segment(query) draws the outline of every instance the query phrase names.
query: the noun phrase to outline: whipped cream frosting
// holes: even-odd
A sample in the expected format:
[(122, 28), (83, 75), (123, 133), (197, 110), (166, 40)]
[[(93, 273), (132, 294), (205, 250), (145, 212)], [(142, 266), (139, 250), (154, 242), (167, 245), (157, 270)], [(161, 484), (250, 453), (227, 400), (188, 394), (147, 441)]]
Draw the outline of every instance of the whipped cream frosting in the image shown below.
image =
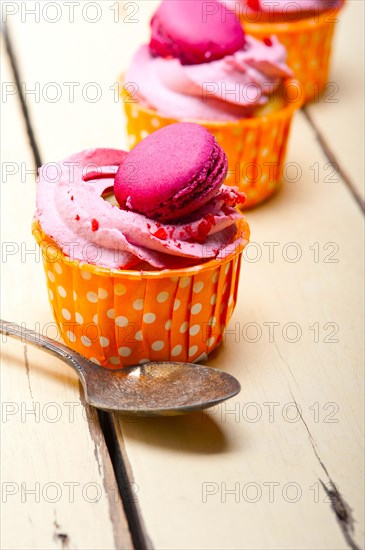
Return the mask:
[(216, 196), (192, 216), (177, 223), (160, 223), (141, 214), (122, 209), (105, 200), (102, 194), (113, 188), (115, 174), (119, 165), (125, 161), (128, 153), (113, 149), (90, 149), (69, 157), (62, 161), (40, 168), (37, 192), (37, 207), (35, 218), (39, 221), (43, 231), (72, 259), (105, 267), (123, 269), (179, 268), (197, 264), (210, 259), (221, 258), (233, 252), (244, 241), (244, 236), (237, 237), (236, 222), (243, 217), (233, 206), (243, 197), (233, 188), (222, 185)]
[(193, 65), (182, 65), (178, 59), (157, 57), (152, 56), (147, 45), (143, 46), (136, 52), (125, 78), (125, 85), (132, 83), (138, 87), (138, 99), (147, 106), (158, 111), (161, 115), (180, 119), (187, 118), (202, 120), (234, 120), (251, 116), (257, 107), (267, 104), (277, 88), (285, 78), (293, 76), (292, 72), (286, 64), (286, 49), (273, 35), (262, 42), (246, 35), (246, 43), (242, 49), (219, 60)]

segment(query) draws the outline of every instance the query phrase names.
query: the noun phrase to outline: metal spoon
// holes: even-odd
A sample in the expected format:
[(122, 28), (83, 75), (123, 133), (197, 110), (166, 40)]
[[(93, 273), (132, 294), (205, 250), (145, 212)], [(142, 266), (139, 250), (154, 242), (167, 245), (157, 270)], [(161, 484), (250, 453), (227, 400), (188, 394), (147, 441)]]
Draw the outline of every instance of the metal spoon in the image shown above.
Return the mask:
[(236, 395), (241, 389), (238, 381), (232, 376), (220, 370), (189, 363), (169, 362), (151, 362), (115, 370), (100, 367), (66, 346), (40, 334), (12, 323), (0, 320), (0, 333), (25, 341), (59, 358), (71, 366), (78, 375), (83, 387), (86, 401), (95, 407), (110, 411), (117, 411), (124, 414), (146, 416), (183, 414), (213, 406)]

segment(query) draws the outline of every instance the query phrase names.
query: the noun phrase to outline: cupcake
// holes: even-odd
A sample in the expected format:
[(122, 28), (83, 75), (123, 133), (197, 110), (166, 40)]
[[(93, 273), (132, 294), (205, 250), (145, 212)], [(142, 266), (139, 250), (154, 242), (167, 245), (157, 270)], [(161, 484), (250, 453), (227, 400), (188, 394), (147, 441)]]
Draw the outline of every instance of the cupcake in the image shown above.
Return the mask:
[(135, 54), (123, 79), (122, 95), (127, 119), (127, 130), (131, 147), (157, 129), (180, 120), (191, 120), (203, 125), (214, 135), (227, 154), (229, 163), (227, 184), (238, 186), (248, 197), (243, 207), (249, 208), (268, 198), (280, 185), (288, 137), (293, 114), (300, 104), (300, 90), (297, 83), (292, 80), (292, 72), (285, 63), (286, 53), (285, 49), (274, 36), (269, 37), (264, 43), (244, 33), (242, 26), (236, 15), (217, 0), (208, 3), (204, 1), (164, 0), (151, 20), (151, 39), (149, 45), (142, 45)]
[(287, 62), (295, 74), (296, 78), (300, 81), (306, 101), (318, 101), (319, 96), (324, 90), (328, 82), (332, 43), (336, 23), (338, 23), (338, 14), (344, 4), (344, 0), (297, 0), (293, 2), (289, 0), (232, 0), (231, 6), (235, 8), (241, 19), (245, 30), (251, 35), (264, 41), (274, 33), (286, 47), (288, 54)]
[(33, 225), (33, 234), (41, 248), (52, 310), (61, 335), (68, 346), (105, 368), (116, 368), (151, 361), (171, 360), (192, 362), (203, 359), (220, 343), (236, 303), (241, 253), (249, 237), (249, 227), (236, 207), (246, 198), (236, 189), (223, 184), (228, 169), (226, 155), (213, 136), (203, 127), (190, 123), (180, 123), (162, 129), (145, 139), (129, 153), (113, 149), (92, 149), (73, 155), (58, 163), (40, 169), (37, 193), (37, 208)]

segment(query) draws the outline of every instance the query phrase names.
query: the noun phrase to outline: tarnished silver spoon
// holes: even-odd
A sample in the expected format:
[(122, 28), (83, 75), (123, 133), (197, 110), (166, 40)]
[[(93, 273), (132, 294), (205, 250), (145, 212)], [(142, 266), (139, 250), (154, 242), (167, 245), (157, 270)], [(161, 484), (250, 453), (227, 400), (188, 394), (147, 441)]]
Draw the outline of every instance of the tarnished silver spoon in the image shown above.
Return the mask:
[(189, 363), (175, 362), (151, 362), (115, 370), (100, 367), (66, 346), (36, 332), (20, 327), (13, 323), (0, 320), (0, 333), (25, 341), (59, 358), (72, 367), (79, 377), (83, 387), (86, 401), (93, 406), (104, 410), (119, 412), (124, 414), (146, 416), (183, 414), (211, 407), (236, 395), (241, 389), (238, 381), (232, 376), (220, 370)]

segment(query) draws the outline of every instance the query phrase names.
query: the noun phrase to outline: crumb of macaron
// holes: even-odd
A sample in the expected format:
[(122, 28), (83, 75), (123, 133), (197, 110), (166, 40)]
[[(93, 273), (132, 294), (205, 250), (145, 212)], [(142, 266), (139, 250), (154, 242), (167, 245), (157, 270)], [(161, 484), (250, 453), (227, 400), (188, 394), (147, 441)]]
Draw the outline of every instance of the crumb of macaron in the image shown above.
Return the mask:
[(152, 235), (161, 240), (166, 240), (167, 238), (167, 234), (165, 229), (161, 227)]
[(251, 9), (255, 11), (260, 11), (260, 5), (259, 0), (247, 0), (247, 6)]
[(96, 219), (92, 219), (91, 222), (91, 227), (93, 232), (97, 231), (99, 227), (99, 223)]

